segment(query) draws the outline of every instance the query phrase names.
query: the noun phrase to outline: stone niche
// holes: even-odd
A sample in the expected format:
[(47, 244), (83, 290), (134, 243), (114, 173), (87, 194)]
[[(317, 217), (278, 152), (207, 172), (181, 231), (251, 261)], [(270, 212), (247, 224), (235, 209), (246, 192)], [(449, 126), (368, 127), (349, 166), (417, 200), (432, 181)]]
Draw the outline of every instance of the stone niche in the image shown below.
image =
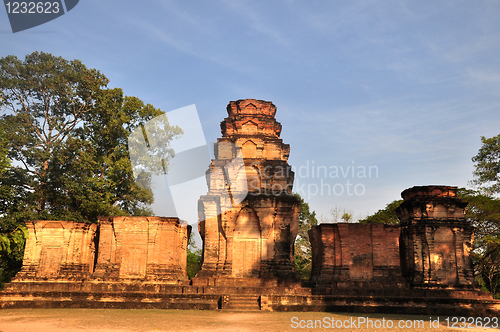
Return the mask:
[(92, 274), (95, 254), (95, 240), (97, 225), (70, 221), (56, 221), (39, 220), (26, 222), (29, 236), (26, 243), (22, 269), (17, 274), (13, 280), (21, 281), (24, 280), (53, 280), (58, 279), (75, 280), (79, 280), (87, 278)]
[(378, 224), (359, 224), (339, 223), (337, 224), (321, 224), (313, 227), (309, 232), (309, 237), (312, 244), (312, 266), (311, 281), (317, 285), (330, 286), (336, 288), (371, 287), (380, 288), (390, 283), (392, 287), (401, 287), (406, 284), (402, 276), (399, 255), (399, 226), (394, 226)]
[[(277, 282), (285, 280), (296, 280), (297, 276), (294, 268), (293, 249), (294, 241), (297, 234), (300, 208), (299, 202), (292, 194), (294, 174), (288, 162), (289, 146), (280, 140), (281, 126), (275, 119), (276, 107), (270, 102), (251, 99), (230, 102), (227, 108), (228, 116), (221, 124), (222, 136), (215, 145), (215, 157), (207, 172), (208, 193), (200, 198), (198, 207), (199, 215), (199, 229), (203, 242), (203, 264), (201, 270), (193, 281), (194, 285), (217, 285), (236, 283), (244, 284), (241, 280), (246, 279), (246, 285), (257, 285), (264, 280)], [(244, 162), (235, 170), (231, 163), (239, 156)], [(235, 203), (235, 198), (240, 192), (242, 188), (247, 189), (240, 201)], [(228, 181), (228, 170), (234, 173), (233, 181)]]
[(457, 198), (457, 187), (441, 186), (417, 186), (401, 192), (404, 201), (396, 211), (401, 222), (401, 258), (404, 277), (414, 286), (469, 286), (477, 283), (474, 277), (470, 252), (472, 248), (472, 241), (473, 227), (466, 221), (464, 212), (467, 203)]
[(176, 283), (188, 279), (186, 269), (187, 244), (192, 226), (182, 224), (178, 218), (152, 217), (101, 217), (99, 221), (99, 238), (97, 262), (93, 277), (108, 281), (118, 281), (136, 280), (155, 281)]

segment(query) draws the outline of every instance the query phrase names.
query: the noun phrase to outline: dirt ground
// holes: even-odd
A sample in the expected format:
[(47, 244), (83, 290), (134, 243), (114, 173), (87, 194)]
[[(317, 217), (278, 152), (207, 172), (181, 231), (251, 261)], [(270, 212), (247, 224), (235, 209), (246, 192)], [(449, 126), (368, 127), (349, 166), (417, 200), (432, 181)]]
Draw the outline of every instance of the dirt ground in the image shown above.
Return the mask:
[[(445, 321), (446, 317), (439, 317), (440, 323), (439, 329), (435, 321), (438, 317), (432, 317), (434, 325), (430, 327), (429, 316), (415, 316), (403, 315), (322, 313), (308, 312), (242, 312), (208, 311), (160, 310), (83, 309), (12, 309), (0, 311), (0, 332), (81, 332), (85, 331), (96, 332), (129, 332), (141, 331), (150, 332), (173, 331), (196, 331), (200, 332), (211, 331), (219, 332), (226, 331), (252, 332), (257, 331), (371, 331), (482, 331), (500, 331), (496, 329), (477, 328), (473, 329), (448, 328)], [(419, 320), (423, 321), (424, 327), (410, 327)], [(400, 321), (408, 327), (397, 328)], [(393, 328), (389, 328), (391, 324), (391, 320)], [(351, 321), (355, 323), (352, 327)], [(340, 323), (344, 324), (342, 329)]]

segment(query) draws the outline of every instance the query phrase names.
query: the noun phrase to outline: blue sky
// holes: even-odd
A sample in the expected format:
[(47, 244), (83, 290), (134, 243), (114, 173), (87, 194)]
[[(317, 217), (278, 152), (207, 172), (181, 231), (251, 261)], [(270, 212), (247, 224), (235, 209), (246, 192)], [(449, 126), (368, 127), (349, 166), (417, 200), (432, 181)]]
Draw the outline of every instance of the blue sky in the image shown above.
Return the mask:
[[(219, 123), (226, 117), (226, 105), (232, 100), (251, 98), (271, 101), (278, 107), (277, 120), (283, 124), (282, 139), (291, 146), (290, 163), (297, 170), (302, 167), (302, 176), (296, 175), (296, 187), (319, 215), (328, 218), (330, 209), (335, 206), (348, 209), (358, 218), (374, 212), (400, 196), (400, 191), (416, 185), (440, 184), (464, 186), (472, 179), (473, 165), (471, 160), (481, 145), (480, 136), (491, 137), (500, 134), (500, 2), (494, 1), (228, 1), (109, 1), (82, 0), (72, 11), (46, 24), (15, 34), (11, 32), (5, 9), (0, 11), (0, 56), (15, 55), (21, 58), (34, 51), (43, 51), (69, 59), (79, 59), (90, 68), (97, 68), (109, 78), (111, 87), (121, 87), (127, 95), (135, 96), (167, 112), (195, 103), (208, 143), (220, 137)], [(379, 173), (365, 178), (348, 176), (335, 178), (306, 176), (305, 168), (313, 165), (341, 169), (375, 166)], [(326, 183), (337, 188), (336, 193), (314, 192)], [(347, 181), (358, 189), (360, 195), (347, 193)]]

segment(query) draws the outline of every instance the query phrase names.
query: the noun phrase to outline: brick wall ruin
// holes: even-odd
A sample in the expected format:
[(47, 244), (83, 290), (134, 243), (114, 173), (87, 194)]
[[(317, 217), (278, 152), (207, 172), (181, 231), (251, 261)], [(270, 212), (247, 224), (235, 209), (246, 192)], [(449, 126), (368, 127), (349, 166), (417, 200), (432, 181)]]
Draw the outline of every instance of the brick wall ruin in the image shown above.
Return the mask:
[(396, 287), (404, 282), (402, 276), (399, 255), (399, 241), (400, 231), (399, 226), (393, 226), (378, 224), (356, 224), (341, 223), (337, 224), (321, 224), (312, 228), (309, 232), (309, 237), (312, 244), (312, 272), (311, 281), (319, 285), (328, 285), (339, 288), (374, 287), (380, 288), (387, 284)]
[(95, 238), (97, 225), (93, 224), (77, 223), (69, 221), (56, 221), (39, 220), (26, 222), (29, 236), (25, 247), (23, 265), (21, 270), (16, 276), (16, 280), (31, 280), (36, 279), (40, 280), (61, 279), (74, 280), (83, 279), (89, 277), (93, 271), (94, 258), (95, 254)]
[(108, 217), (99, 219), (99, 243), (97, 261), (93, 277), (105, 280), (130, 280), (137, 279), (141, 280), (168, 281), (187, 280), (186, 265), (187, 247), (191, 226), (183, 226), (177, 218), (153, 217)]
[(431, 285), (471, 285), (476, 283), (473, 273), (471, 257), (473, 227), (465, 219), (465, 208), (467, 203), (456, 197), (457, 188), (442, 186), (426, 186), (407, 189), (401, 193), (404, 201), (397, 210), (398, 216), (401, 221), (401, 259), (405, 278), (414, 286)]
[(477, 283), (473, 275), (472, 261), (469, 255), (472, 247), (472, 227), (465, 219), (464, 211), (467, 204), (456, 197), (457, 187), (439, 186), (419, 186), (402, 191), (403, 202), (396, 211), (402, 223), (398, 227), (378, 224), (323, 224), (313, 227), (309, 232), (312, 248), (312, 274), (311, 281), (320, 287), (335, 290), (368, 288), (374, 290), (381, 289), (395, 293), (416, 288), (465, 289), (473, 289)]
[(33, 221), (27, 223), (29, 236), (27, 240), (22, 269), (14, 279), (18, 281), (41, 280), (87, 280), (128, 281), (137, 280), (176, 283), (187, 280), (186, 263), (187, 247), (191, 226), (181, 224), (178, 218), (148, 217), (107, 217), (99, 219), (99, 225), (68, 221)]

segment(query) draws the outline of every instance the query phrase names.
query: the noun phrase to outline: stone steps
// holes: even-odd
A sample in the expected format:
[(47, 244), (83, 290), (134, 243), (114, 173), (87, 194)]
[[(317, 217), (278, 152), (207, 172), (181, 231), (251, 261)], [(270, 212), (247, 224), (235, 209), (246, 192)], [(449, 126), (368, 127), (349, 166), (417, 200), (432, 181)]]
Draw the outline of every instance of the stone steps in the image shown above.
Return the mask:
[(233, 310), (254, 311), (260, 311), (261, 309), (259, 300), (260, 296), (259, 295), (241, 294), (232, 294), (227, 297), (229, 297), (229, 301), (227, 309)]

